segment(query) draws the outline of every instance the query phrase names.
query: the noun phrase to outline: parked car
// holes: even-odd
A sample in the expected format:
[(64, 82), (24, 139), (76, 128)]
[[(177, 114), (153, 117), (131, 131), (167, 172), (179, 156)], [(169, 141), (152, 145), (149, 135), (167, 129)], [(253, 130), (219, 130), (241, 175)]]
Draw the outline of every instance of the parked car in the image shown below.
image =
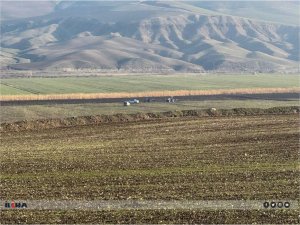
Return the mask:
[(131, 105), (129, 101), (124, 101), (124, 106), (130, 106)]
[(130, 103), (135, 104), (139, 104), (141, 102), (137, 99), (132, 99), (134, 100), (130, 101)]
[(166, 99), (166, 102), (171, 103), (173, 103), (177, 100), (172, 97), (170, 97)]
[(132, 99), (134, 100), (130, 100), (124, 101), (124, 106), (130, 106), (132, 104), (138, 104), (141, 102), (137, 99)]

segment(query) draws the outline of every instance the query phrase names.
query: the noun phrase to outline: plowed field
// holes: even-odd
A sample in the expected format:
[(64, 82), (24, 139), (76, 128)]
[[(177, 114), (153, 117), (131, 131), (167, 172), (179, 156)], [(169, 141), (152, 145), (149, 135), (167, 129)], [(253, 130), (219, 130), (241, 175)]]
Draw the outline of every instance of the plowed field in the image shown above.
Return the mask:
[[(162, 200), (242, 200), (286, 199), (295, 200), (299, 199), (299, 114), (292, 115), (269, 115), (195, 118), (167, 118), (158, 120), (110, 123), (93, 126), (82, 126), (48, 129), (36, 131), (6, 132), (1, 134), (1, 199), (57, 199), (61, 200), (78, 199), (96, 200), (129, 199)], [(197, 211), (179, 210), (140, 210), (130, 211), (122, 210), (100, 211), (57, 211), (1, 210), (0, 223), (299, 223), (298, 211), (290, 210), (254, 210), (250, 211), (236, 210)]]

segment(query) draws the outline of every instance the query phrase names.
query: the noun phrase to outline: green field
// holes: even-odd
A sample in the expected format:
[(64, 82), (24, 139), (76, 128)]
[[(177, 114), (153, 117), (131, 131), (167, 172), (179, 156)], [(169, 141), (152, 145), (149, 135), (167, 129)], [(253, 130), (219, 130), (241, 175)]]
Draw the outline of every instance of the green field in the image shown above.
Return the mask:
[(159, 75), (115, 76), (93, 77), (73, 77), (51, 78), (23, 78), (1, 79), (0, 89), (1, 95), (43, 94), (56, 94), (79, 93), (101, 93), (124, 92), (134, 92), (155, 91), (172, 90), (170, 91), (181, 90), (197, 90), (251, 88), (280, 88), (299, 87), (300, 77), (299, 75), (286, 75), (270, 74), (248, 75), (186, 75), (183, 74), (179, 75)]
[(110, 115), (122, 113), (123, 114), (155, 112), (162, 112), (180, 110), (195, 110), (212, 108), (213, 107), (219, 109), (246, 108), (266, 108), (292, 106), (300, 106), (299, 99), (277, 100), (250, 99), (246, 100), (237, 100), (229, 99), (227, 100), (216, 100), (194, 101), (181, 101), (174, 104), (168, 104), (163, 102), (143, 103), (138, 104), (128, 107), (124, 107), (122, 103), (97, 103), (59, 104), (37, 105), (9, 106), (1, 106), (0, 111), (0, 123), (7, 122), (13, 122), (25, 120), (30, 120), (71, 117), (97, 115)]
[[(299, 160), (298, 156), (299, 142), (299, 114), (291, 115), (274, 115), (196, 118), (172, 118), (148, 121), (111, 123), (94, 126), (80, 126), (76, 127), (1, 133), (0, 153), (1, 157), (1, 199), (9, 199), (92, 200), (123, 200), (133, 199), (156, 200), (266, 200), (282, 199), (295, 200), (299, 198)], [(299, 213), (296, 209), (282, 210), (229, 210), (116, 210), (102, 211), (66, 210), (1, 210), (0, 220), (1, 224), (14, 223), (152, 223), (248, 223), (264, 224), (269, 223), (297, 223)]]

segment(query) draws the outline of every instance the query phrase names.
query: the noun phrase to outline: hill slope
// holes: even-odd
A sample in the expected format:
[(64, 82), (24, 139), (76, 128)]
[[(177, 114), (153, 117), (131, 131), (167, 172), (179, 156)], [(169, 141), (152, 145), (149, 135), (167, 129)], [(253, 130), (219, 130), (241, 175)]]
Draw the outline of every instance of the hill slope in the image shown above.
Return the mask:
[[(220, 12), (220, 5), (214, 10), (204, 3), (202, 8), (195, 3), (151, 1), (147, 2), (62, 2), (56, 5), (52, 12), (42, 16), (19, 20), (11, 20), (1, 23), (2, 35), (1, 39), (2, 55), (2, 68), (25, 69), (42, 69), (47, 70), (71, 68), (76, 69), (92, 69), (121, 71), (158, 72), (186, 71), (195, 72), (206, 70), (229, 71), (260, 71), (264, 72), (277, 71), (289, 71), (296, 70), (299, 62), (299, 39), (300, 27), (294, 24), (283, 24), (228, 15)], [(224, 7), (224, 11), (229, 12), (228, 6)]]

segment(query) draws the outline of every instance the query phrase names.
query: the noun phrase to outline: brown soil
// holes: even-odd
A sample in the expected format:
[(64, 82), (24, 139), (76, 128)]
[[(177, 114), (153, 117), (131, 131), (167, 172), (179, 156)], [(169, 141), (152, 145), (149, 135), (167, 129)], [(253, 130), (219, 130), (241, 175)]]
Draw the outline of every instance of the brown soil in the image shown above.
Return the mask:
[(75, 117), (56, 119), (44, 119), (32, 121), (20, 121), (12, 123), (2, 123), (0, 126), (0, 132), (15, 131), (30, 130), (34, 130), (54, 128), (65, 127), (79, 126), (98, 125), (103, 123), (126, 122), (143, 121), (145, 120), (162, 119), (177, 117), (207, 117), (212, 116), (216, 117), (223, 116), (251, 116), (255, 115), (276, 114), (295, 114), (300, 112), (300, 107), (293, 106), (291, 107), (276, 107), (267, 109), (253, 108), (218, 109), (214, 111), (209, 109), (205, 110), (191, 110), (175, 111), (152, 113), (123, 114), (109, 115), (105, 115), (85, 116)]

